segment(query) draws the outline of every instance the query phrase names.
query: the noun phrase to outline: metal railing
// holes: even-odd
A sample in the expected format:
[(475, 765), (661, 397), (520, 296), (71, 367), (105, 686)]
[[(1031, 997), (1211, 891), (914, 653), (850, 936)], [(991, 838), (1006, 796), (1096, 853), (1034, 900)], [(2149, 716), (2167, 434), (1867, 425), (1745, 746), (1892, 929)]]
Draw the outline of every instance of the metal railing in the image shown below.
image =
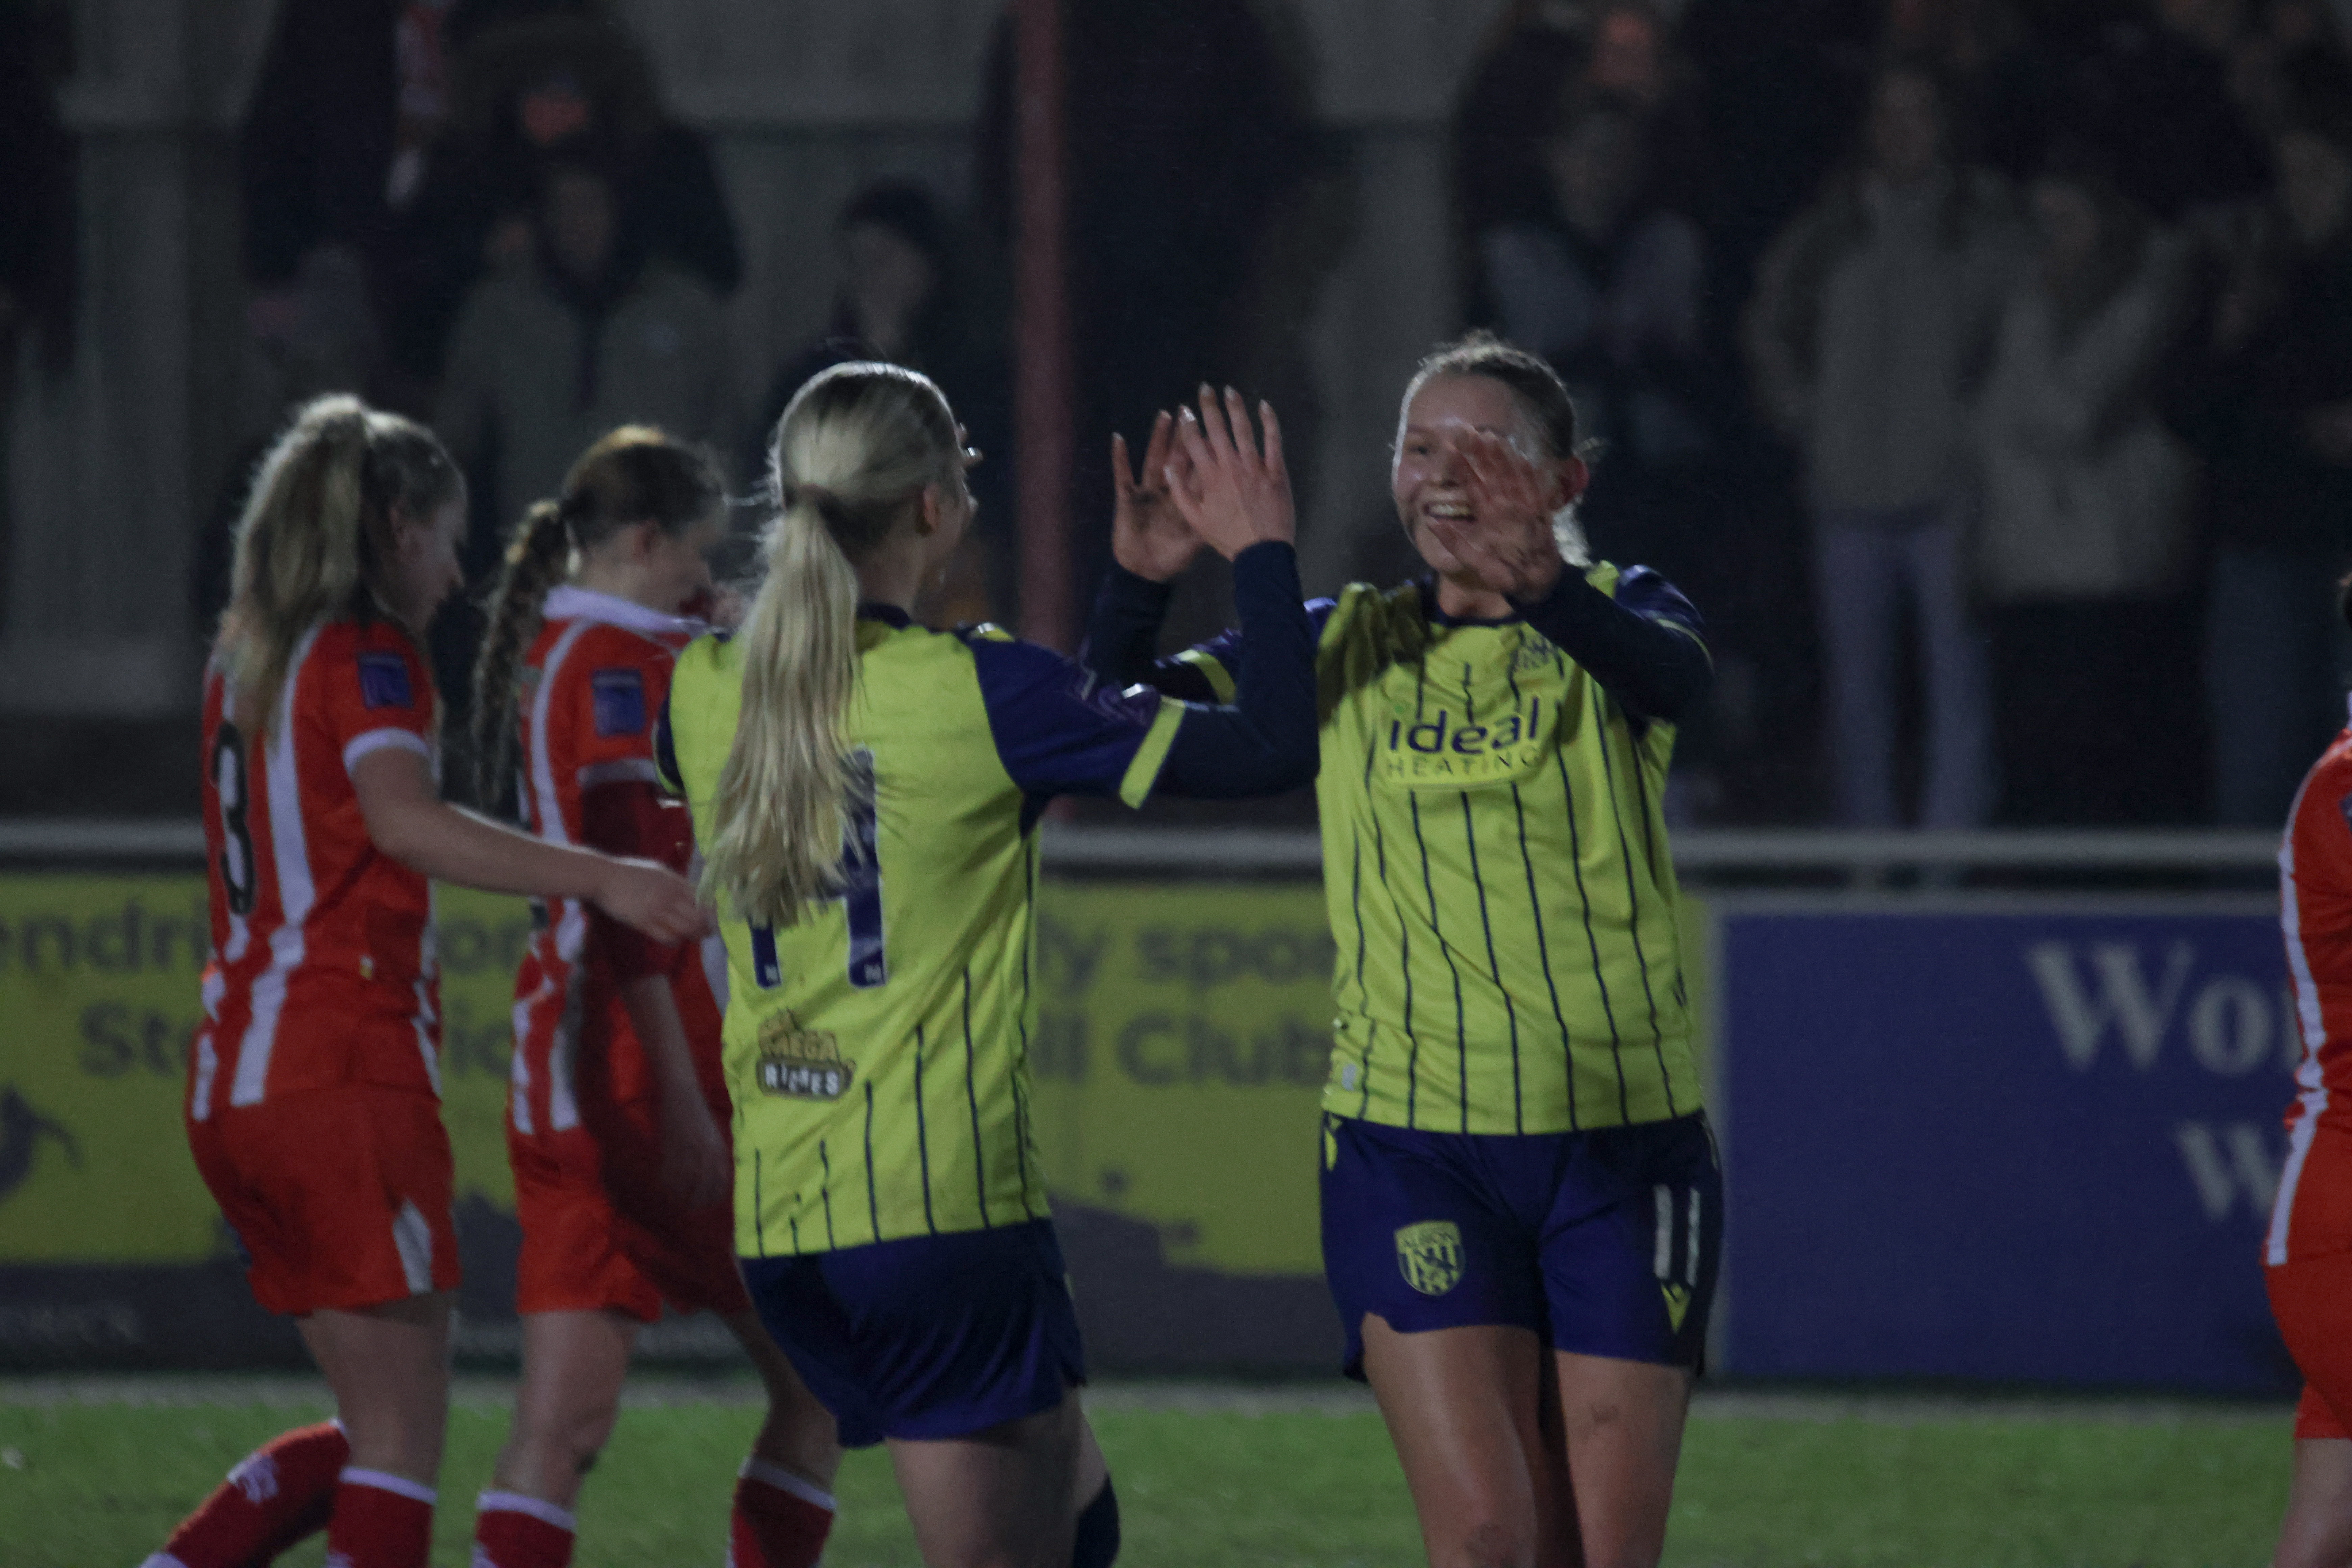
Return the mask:
[[(2280, 841), (2273, 833), (2242, 830), (2126, 830), (1862, 831), (1819, 829), (1686, 829), (1673, 835), (1675, 859), (1681, 872), (1704, 876), (1830, 872), (1866, 879), (1901, 870), (1955, 872), (2219, 872), (2267, 874), (2274, 868)], [(1310, 828), (1101, 826), (1047, 824), (1044, 829), (1048, 866), (1093, 873), (1156, 872), (1309, 875), (1321, 869), (1320, 837)], [(200, 863), (205, 851), (201, 824), (193, 819), (97, 819), (0, 817), (0, 862), (62, 864)]]

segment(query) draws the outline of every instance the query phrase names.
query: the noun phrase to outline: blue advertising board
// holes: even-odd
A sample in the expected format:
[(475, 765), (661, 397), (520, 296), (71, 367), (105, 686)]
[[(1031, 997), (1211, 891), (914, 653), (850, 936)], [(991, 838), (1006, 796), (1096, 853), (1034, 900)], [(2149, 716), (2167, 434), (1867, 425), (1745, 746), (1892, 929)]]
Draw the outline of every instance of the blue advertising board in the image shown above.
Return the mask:
[(1729, 1209), (1722, 1363), (1739, 1375), (1811, 1378), (1927, 1378), (2278, 1394), (2298, 1386), (2266, 1307), (2259, 1250), (2285, 1148), (2282, 1120), (2299, 1049), (2275, 910), (2254, 899), (2203, 902), (1951, 900), (1854, 904), (1720, 900), (1719, 1108), (1725, 1125)]

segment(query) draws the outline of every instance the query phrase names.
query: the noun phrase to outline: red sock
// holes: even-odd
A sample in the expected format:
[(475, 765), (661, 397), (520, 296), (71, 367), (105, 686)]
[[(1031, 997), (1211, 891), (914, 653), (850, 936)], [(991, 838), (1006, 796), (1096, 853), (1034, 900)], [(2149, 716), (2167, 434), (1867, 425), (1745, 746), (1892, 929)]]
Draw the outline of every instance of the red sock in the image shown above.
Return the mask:
[(266, 1562), (327, 1523), (340, 1473), (349, 1456), (349, 1443), (340, 1425), (331, 1422), (284, 1433), (238, 1462), (223, 1483), (175, 1531), (158, 1557), (151, 1557), (144, 1568), (239, 1568)]
[(567, 1568), (572, 1557), (576, 1526), (574, 1514), (551, 1503), (512, 1491), (485, 1491), (478, 1496), (473, 1568)]
[(427, 1568), (436, 1491), (427, 1486), (380, 1471), (348, 1467), (341, 1474), (328, 1534), (327, 1568)]
[(830, 1494), (776, 1465), (753, 1458), (745, 1462), (735, 1492), (730, 1524), (728, 1568), (814, 1568), (835, 1517), (835, 1500)]

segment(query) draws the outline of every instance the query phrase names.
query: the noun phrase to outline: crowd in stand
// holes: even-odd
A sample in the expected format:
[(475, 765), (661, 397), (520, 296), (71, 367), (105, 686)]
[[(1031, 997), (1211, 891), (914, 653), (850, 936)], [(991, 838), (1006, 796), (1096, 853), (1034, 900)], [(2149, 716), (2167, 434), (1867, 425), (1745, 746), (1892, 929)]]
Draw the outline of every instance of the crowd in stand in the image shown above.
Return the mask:
[[(2336, 727), (2351, 654), (2326, 606), (2352, 544), (2352, 0), (1509, 0), (1475, 50), (1449, 130), (1461, 325), (1489, 327), (1554, 363), (1600, 452), (1583, 520), (1601, 555), (1659, 567), (1702, 606), (1718, 658), (1716, 704), (1683, 735), (1676, 809), (1699, 819), (1887, 826), (2276, 824), (2301, 772)], [(1012, 612), (1009, 329), (1011, 75), (1005, 33), (987, 70), (970, 201), (898, 182), (861, 191), (839, 216), (844, 286), (825, 331), (773, 369), (737, 364), (723, 307), (744, 266), (709, 143), (665, 111), (642, 50), (593, 0), (286, 0), (240, 134), (250, 323), (298, 395), (344, 385), (430, 418), (473, 475), (469, 571), (486, 574), (505, 528), (598, 431), (631, 420), (746, 454), (794, 384), (824, 363), (873, 353), (937, 375), (986, 450), (982, 530), (941, 609), (954, 619)], [(1207, 376), (1273, 395), (1301, 448), (1318, 424), (1305, 333), (1318, 283), (1349, 239), (1347, 161), (1312, 121), (1297, 36), (1272, 0), (1069, 0), (1072, 282), (1081, 463)], [(443, 667), (462, 671), (472, 626), (450, 625)], [(1080, 521), (1082, 592), (1106, 554)], [(200, 609), (218, 606), (218, 551), (201, 567)], [(1351, 557), (1380, 570), (1381, 522)]]
[(2352, 543), (2352, 90), (2340, 9), (2315, 0), (1685, 0), (1525, 1), (1500, 21), (1461, 103), (1456, 142), (1466, 313), (1547, 353), (1570, 382), (1606, 443), (1587, 520), (1603, 552), (1666, 568), (1714, 618), (1724, 699), (1688, 752), (1695, 806), (1854, 826), (2277, 824), (2303, 770), (2341, 724), (2346, 648), (2326, 607)]

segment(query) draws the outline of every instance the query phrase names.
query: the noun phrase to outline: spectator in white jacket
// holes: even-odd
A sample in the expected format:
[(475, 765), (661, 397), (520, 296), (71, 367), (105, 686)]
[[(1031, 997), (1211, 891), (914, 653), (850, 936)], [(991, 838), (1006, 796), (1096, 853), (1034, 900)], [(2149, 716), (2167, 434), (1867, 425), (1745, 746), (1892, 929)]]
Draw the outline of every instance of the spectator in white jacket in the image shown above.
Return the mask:
[(486, 279), (472, 289), (459, 313), (434, 425), (454, 452), (475, 475), (489, 470), (493, 542), (534, 499), (559, 492), (574, 455), (622, 424), (650, 424), (683, 439), (732, 451), (739, 412), (721, 301), (709, 286), (650, 253), (646, 236), (631, 233), (612, 182), (593, 162), (558, 160), (542, 177), (531, 260)]
[(1974, 560), (1990, 636), (2001, 819), (2021, 826), (2192, 821), (2200, 811), (2199, 690), (2189, 584), (2192, 550), (2190, 458), (2160, 422), (2152, 398), (2157, 374), (2184, 329), (2191, 259), (2184, 237), (2157, 227), (2121, 195), (2088, 152), (2062, 148), (2031, 190), (2040, 262), (2010, 294), (1977, 416), (1984, 500)]
[[(572, 457), (618, 425), (645, 424), (722, 452), (733, 449), (740, 416), (722, 305), (709, 286), (658, 256), (629, 217), (608, 173), (593, 160), (559, 157), (542, 170), (530, 254), (487, 277), (469, 289), (458, 312), (433, 424), (468, 474), (473, 503), (461, 563), (470, 581), (481, 581), (497, 560), (500, 542), (530, 502), (560, 490)], [(462, 718), (471, 700), (465, 684), (482, 630), (479, 612), (461, 598), (435, 625), (432, 647), (452, 717)]]
[(1859, 159), (1779, 237), (1762, 262), (1744, 331), (1759, 404), (1801, 451), (1815, 524), (1815, 579), (1825, 661), (1839, 821), (1858, 827), (1895, 826), (1898, 612), (1906, 597), (1916, 616), (1927, 700), (1922, 825), (1948, 828), (1979, 825), (1989, 805), (1988, 736), (1980, 637), (1968, 616), (1964, 542), (1969, 514), (1967, 412), (2020, 247), (2008, 190), (1998, 177), (1952, 160), (1944, 89), (1926, 68), (1900, 63), (1883, 68), (1874, 83)]

